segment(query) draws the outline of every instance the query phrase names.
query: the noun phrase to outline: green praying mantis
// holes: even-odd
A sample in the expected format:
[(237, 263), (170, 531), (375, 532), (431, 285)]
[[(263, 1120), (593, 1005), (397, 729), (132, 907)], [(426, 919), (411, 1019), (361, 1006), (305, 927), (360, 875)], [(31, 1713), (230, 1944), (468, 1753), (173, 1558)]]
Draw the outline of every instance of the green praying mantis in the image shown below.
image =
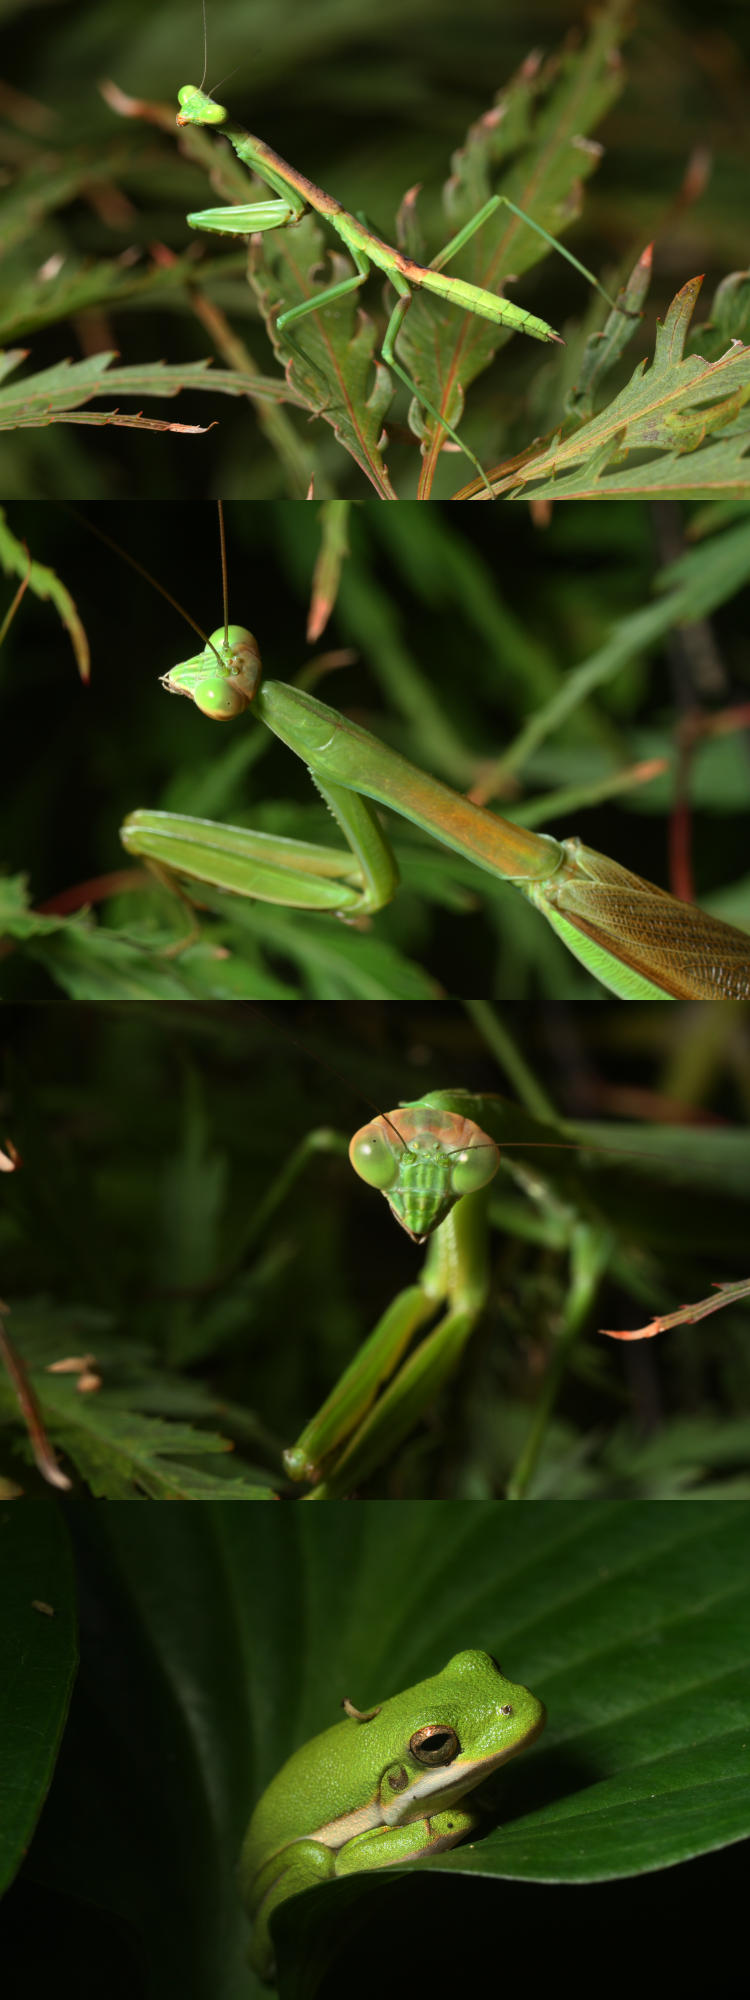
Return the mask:
[[(601, 294), (612, 309), (626, 312), (626, 318), (639, 317), (615, 304), (587, 267), (505, 195), (492, 195), (426, 267), (378, 237), (368, 226), (264, 143), (231, 121), (227, 111), (202, 89), (188, 84), (179, 90), (178, 125), (220, 127), (239, 158), (274, 193), (274, 200), (203, 210), (187, 215), (190, 226), (210, 232), (248, 236), (296, 225), (308, 207), (322, 216), (340, 238), (353, 260), (356, 272), (279, 313), (275, 326), (290, 347), (297, 348), (289, 331), (311, 313), (320, 313), (363, 285), (373, 266), (385, 273), (397, 295), (381, 345), (382, 358), (445, 436), (466, 456), (492, 498), (491, 482), (476, 456), (458, 434), (444, 409), (438, 409), (425, 392), (408, 374), (398, 356), (396, 343), (415, 291), (420, 289), (492, 322), (516, 330), (542, 342), (563, 345), (562, 337), (544, 320), (484, 288), (445, 273), (444, 268), (500, 208), (504, 208), (557, 251)], [(451, 384), (446, 393), (448, 410), (461, 391)]]
[[(531, 1477), (573, 1346), (590, 1319), (601, 1282), (616, 1248), (611, 1224), (598, 1197), (599, 1164), (592, 1177), (585, 1139), (561, 1140), (546, 1121), (492, 1094), (438, 1089), (376, 1116), (354, 1134), (348, 1146), (349, 1162), (366, 1186), (382, 1194), (395, 1221), (426, 1254), (419, 1277), (396, 1294), (319, 1409), (283, 1455), (284, 1468), (294, 1483), (307, 1483), (309, 1499), (338, 1498), (357, 1490), (411, 1433), (455, 1373), (488, 1302), (490, 1287), (490, 1203), (501, 1162), (538, 1211), (544, 1238), (567, 1256), (568, 1274), (538, 1403), (511, 1485), (511, 1498), (520, 1496)], [(718, 1297), (632, 1333), (612, 1333), (614, 1339), (634, 1339), (717, 1309), (748, 1292), (747, 1282), (718, 1287)], [(308, 1138), (283, 1176), (283, 1193), (311, 1154)], [(549, 1148), (571, 1155), (569, 1164), (555, 1166), (551, 1180), (541, 1164)], [(344, 1150), (336, 1134), (317, 1135), (329, 1150)]]
[[(617, 1129), (613, 1153), (607, 1127), (563, 1120), (498, 1012), (479, 1002), (464, 1009), (497, 1058), (490, 1066), (465, 1034), (449, 1040), (487, 1081), (474, 1088), (424, 1090), (425, 1062), (439, 1080), (444, 1075), (446, 1020), (443, 1008), (358, 1010), (315, 1008), (312, 1046), (303, 1013), (301, 1042), (283, 1026), (285, 1002), (268, 1040), (265, 1010), (218, 1008), (215, 1024), (182, 1018), (162, 1030), (158, 1006), (116, 1029), (117, 1053), (144, 1036), (155, 1054), (185, 1033), (187, 1125), (176, 1135), (171, 1091), (153, 1133), (136, 1106), (126, 1147), (142, 1180), (144, 1156), (160, 1160), (167, 1135), (167, 1177), (175, 1192), (174, 1241), (161, 1264), (163, 1224), (155, 1223), (158, 1286), (146, 1284), (137, 1324), (113, 1277), (116, 1335), (83, 1356), (63, 1314), (61, 1342), (39, 1353), (31, 1314), (24, 1380), (24, 1303), (18, 1298), (20, 1345), (14, 1366), (15, 1313), (0, 1343), (41, 1472), (53, 1484), (69, 1481), (54, 1452), (59, 1446), (85, 1473), (100, 1400), (103, 1454), (117, 1442), (110, 1426), (126, 1393), (113, 1370), (118, 1350), (156, 1330), (169, 1368), (201, 1357), (208, 1370), (206, 1415), (270, 1464), (270, 1487), (315, 1500), (354, 1494), (394, 1461), (416, 1431), (416, 1451), (432, 1450), (423, 1425), (436, 1419), (448, 1459), (475, 1407), (478, 1381), (495, 1408), (494, 1473), (514, 1498), (527, 1488), (548, 1436), (550, 1419), (580, 1340), (588, 1337), (572, 1379), (596, 1381), (606, 1354), (593, 1330), (611, 1317), (596, 1308), (603, 1279), (616, 1281), (636, 1306), (626, 1325), (663, 1306), (667, 1317), (617, 1337), (632, 1340), (718, 1309), (713, 1300), (673, 1313), (675, 1297), (697, 1297), (708, 1275), (720, 1280), (719, 1304), (746, 1296), (748, 1282), (732, 1283), (732, 1262), (744, 1241), (748, 1152), (743, 1132), (660, 1128)], [(396, 1075), (410, 1100), (373, 1116), (351, 1136), (373, 1032), (395, 1055), (395, 1076), (380, 1069), (380, 1103), (393, 1103)], [(320, 1034), (358, 1063), (356, 1090), (315, 1053)], [(607, 1373), (602, 1422), (628, 1390), (618, 1367)], [(713, 1011), (690, 1009), (686, 1031), (705, 1047)], [(76, 1377), (67, 1402), (48, 1392), (50, 1374)], [(208, 1100), (222, 1076), (230, 1089), (216, 1124)], [(196, 1202), (211, 1211), (206, 1234), (194, 1253)], [(140, 1224), (134, 1249), (138, 1272), (152, 1255)], [(493, 1094), (498, 1068), (512, 1083), (518, 1101)], [(0, 1171), (24, 1164), (4, 1139)], [(92, 1424), (75, 1406), (91, 1390)], [(101, 1103), (99, 1069), (92, 1066), (89, 1087)], [(587, 1042), (581, 1013), (567, 1030)], [(486, 1337), (466, 1364), (481, 1319)], [(213, 1031), (217, 1061), (202, 1065)], [(321, 1169), (321, 1154), (352, 1165)], [(279, 1038), (287, 1044), (287, 1062), (274, 1060)], [(737, 1018), (731, 1035), (736, 1053), (743, 1030)], [(195, 1174), (204, 1160), (213, 1192)], [(614, 1041), (613, 1082), (622, 1078)], [(421, 1071), (421, 1096), (407, 1080)], [(322, 1122), (307, 1130), (313, 1105)]]
[[(493, 1099), (462, 1091), (434, 1091), (389, 1113), (379, 1115), (354, 1135), (348, 1148), (351, 1165), (362, 1180), (385, 1195), (391, 1212), (415, 1243), (429, 1245), (420, 1279), (395, 1297), (319, 1411), (283, 1458), (290, 1479), (312, 1483), (314, 1498), (332, 1498), (357, 1486), (400, 1443), (455, 1369), (486, 1301), (489, 1280), (486, 1192), (500, 1165), (499, 1145), (483, 1127), (493, 1123)], [(424, 1331), (442, 1307), (442, 1314), (430, 1332)]]
[(139, 810), (129, 815), (120, 831), (125, 848), (170, 879), (315, 913), (332, 912), (351, 924), (369, 918), (390, 901), (399, 885), (396, 861), (371, 801), (390, 809), (520, 892), (549, 923), (579, 962), (612, 993), (624, 999), (740, 999), (750, 996), (750, 936), (677, 899), (574, 838), (560, 840), (531, 831), (469, 801), (377, 740), (372, 734), (298, 687), (263, 680), (258, 643), (247, 628), (226, 623), (222, 627), (206, 638), (202, 652), (170, 669), (162, 678), (166, 690), (190, 698), (202, 714), (215, 721), (230, 721), (248, 711), (301, 759), (344, 836), (346, 849), (320, 846), (170, 812)]

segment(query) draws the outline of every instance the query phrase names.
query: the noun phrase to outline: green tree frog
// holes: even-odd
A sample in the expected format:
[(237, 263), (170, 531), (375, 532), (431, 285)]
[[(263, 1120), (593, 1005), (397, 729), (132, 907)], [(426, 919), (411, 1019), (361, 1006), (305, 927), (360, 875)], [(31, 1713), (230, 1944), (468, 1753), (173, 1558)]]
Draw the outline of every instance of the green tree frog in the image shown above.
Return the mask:
[(270, 1915), (282, 1900), (312, 1886), (350, 1873), (426, 1857), (447, 1850), (480, 1827), (481, 1813), (461, 1802), (509, 1758), (532, 1743), (545, 1726), (545, 1706), (530, 1691), (505, 1679), (492, 1655), (479, 1649), (457, 1653), (439, 1674), (363, 1713), (345, 1699), (346, 1717), (296, 1750), (273, 1780), (255, 1808), (243, 1846), (239, 1872), (243, 1897), (254, 1924), (250, 1962), (263, 1978), (273, 1980), (274, 1956), (268, 1926)]

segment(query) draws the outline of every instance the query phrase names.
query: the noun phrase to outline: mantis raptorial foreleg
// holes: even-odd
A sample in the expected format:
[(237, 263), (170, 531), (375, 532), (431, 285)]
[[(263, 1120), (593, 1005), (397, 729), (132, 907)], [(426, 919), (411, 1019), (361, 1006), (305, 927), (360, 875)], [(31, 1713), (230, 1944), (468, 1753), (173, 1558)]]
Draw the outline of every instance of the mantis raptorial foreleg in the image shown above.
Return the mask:
[[(385, 1194), (392, 1212), (416, 1242), (429, 1241), (422, 1276), (391, 1303), (326, 1402), (283, 1457), (290, 1477), (316, 1484), (315, 1498), (355, 1487), (409, 1431), (455, 1367), (486, 1301), (488, 1278), (486, 1191), (499, 1166), (499, 1147), (471, 1116), (489, 1102), (462, 1092), (438, 1092), (375, 1119), (354, 1136), (348, 1153), (359, 1176)], [(411, 1344), (442, 1308), (442, 1316), (414, 1349)]]

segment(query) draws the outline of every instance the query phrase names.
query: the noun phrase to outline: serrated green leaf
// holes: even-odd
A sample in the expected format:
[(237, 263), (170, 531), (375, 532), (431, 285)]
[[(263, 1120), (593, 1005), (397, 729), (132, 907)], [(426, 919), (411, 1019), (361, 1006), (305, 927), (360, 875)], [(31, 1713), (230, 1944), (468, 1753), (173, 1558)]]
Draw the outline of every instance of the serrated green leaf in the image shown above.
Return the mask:
[[(536, 497), (591, 499), (651, 493), (700, 498), (712, 492), (719, 497), (746, 497), (750, 489), (750, 473), (744, 456), (750, 441), (750, 422), (738, 416), (750, 398), (750, 347), (737, 343), (714, 362), (694, 353), (685, 355), (685, 341), (702, 280), (697, 278), (684, 285), (657, 331), (653, 361), (639, 363), (626, 388), (602, 411), (573, 433), (546, 440), (508, 474), (493, 478), (495, 496), (524, 497), (532, 484)], [(620, 473), (621, 463), (636, 451), (643, 454), (637, 467)], [(668, 460), (652, 454), (669, 453)]]
[[(142, 1400), (170, 1402), (169, 1384), (160, 1390), (159, 1376), (106, 1337), (89, 1328), (97, 1349), (95, 1360), (104, 1375), (100, 1389), (82, 1394), (76, 1374), (50, 1373), (50, 1364), (64, 1359), (71, 1333), (80, 1340), (87, 1316), (44, 1307), (44, 1302), (28, 1302), (12, 1312), (12, 1340), (28, 1375), (49, 1440), (98, 1498), (188, 1500), (224, 1497), (241, 1500), (273, 1499), (273, 1488), (267, 1475), (249, 1476), (246, 1467), (231, 1468), (225, 1478), (205, 1472), (198, 1460), (232, 1452), (232, 1442), (215, 1431), (169, 1417), (144, 1413)], [(14, 1390), (4, 1374), (0, 1376), (0, 1419), (16, 1428), (19, 1416)], [(209, 1411), (211, 1403), (193, 1391), (193, 1409)], [(21, 1448), (29, 1456), (24, 1433), (20, 1434)]]
[[(604, 115), (622, 87), (622, 72), (613, 59), (622, 38), (626, 10), (616, 4), (599, 12), (584, 48), (570, 49), (543, 65), (531, 58), (498, 97), (492, 110), (474, 125), (452, 163), (453, 172), (445, 190), (446, 216), (455, 235), (494, 193), (508, 196), (530, 219), (554, 237), (560, 237), (581, 212), (581, 184), (597, 167), (602, 151), (583, 137)], [(398, 351), (410, 376), (454, 427), (460, 422), (465, 390), (507, 342), (512, 330), (476, 314), (466, 314), (417, 291), (399, 336)], [(498, 209), (446, 269), (495, 294), (550, 254), (548, 243), (507, 209)], [(412, 410), (412, 423), (430, 438), (435, 428), (432, 420)], [(510, 152), (520, 156), (499, 183), (495, 171)]]
[(384, 419), (393, 396), (389, 373), (378, 360), (377, 330), (354, 293), (326, 306), (322, 314), (309, 313), (287, 338), (277, 331), (278, 311), (296, 306), (352, 274), (349, 261), (334, 250), (326, 260), (326, 239), (314, 215), (306, 215), (296, 227), (277, 231), (262, 241), (262, 250), (250, 252), (249, 278), (278, 358), (298, 399), (326, 421), (360, 466), (381, 498), (395, 499), (380, 447)]
[[(81, 406), (106, 393), (124, 396), (178, 396), (182, 390), (209, 388), (231, 396), (252, 395), (271, 402), (284, 400), (284, 385), (256, 375), (249, 380), (241, 371), (212, 369), (209, 360), (173, 367), (159, 361), (131, 367), (110, 367), (116, 355), (102, 351), (78, 363), (65, 360), (26, 378), (11, 389), (0, 389), (0, 431), (61, 421), (97, 425), (115, 424), (127, 428), (199, 432), (205, 427), (124, 414), (118, 410), (103, 412), (81, 411)], [(18, 349), (0, 358), (6, 362), (5, 374), (27, 357)]]

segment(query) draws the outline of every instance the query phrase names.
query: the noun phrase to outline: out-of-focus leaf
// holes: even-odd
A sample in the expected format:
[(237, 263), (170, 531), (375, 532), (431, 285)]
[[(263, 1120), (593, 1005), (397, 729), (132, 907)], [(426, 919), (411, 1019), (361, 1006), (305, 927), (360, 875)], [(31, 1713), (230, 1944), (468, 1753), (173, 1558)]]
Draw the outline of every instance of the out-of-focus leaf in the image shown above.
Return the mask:
[(90, 657), (87, 636), (72, 596), (54, 570), (31, 559), (29, 552), (12, 532), (7, 522), (4, 511), (0, 508), (0, 562), (7, 573), (28, 581), (28, 588), (41, 599), (49, 599), (54, 603), (63, 624), (69, 632), (81, 679), (87, 682), (90, 672)]
[(63, 1520), (51, 1504), (28, 1508), (10, 1508), (6, 1503), (0, 1511), (0, 1832), (0, 1895), (5, 1891), (23, 1861), (53, 1775), (68, 1708), (76, 1666), (76, 1621), (72, 1566)]
[[(97, 1338), (94, 1360), (102, 1370), (102, 1386), (95, 1392), (81, 1393), (76, 1373), (49, 1373), (51, 1361), (58, 1362), (70, 1351), (70, 1316), (41, 1301), (17, 1309), (12, 1316), (12, 1340), (26, 1369), (49, 1438), (87, 1484), (97, 1499), (204, 1500), (217, 1497), (254, 1501), (274, 1498), (272, 1484), (262, 1476), (255, 1479), (233, 1465), (224, 1477), (192, 1462), (232, 1452), (231, 1442), (214, 1431), (171, 1418), (143, 1413), (143, 1400), (168, 1408), (173, 1394), (168, 1379), (162, 1380), (138, 1358), (129, 1363), (126, 1351), (105, 1334)], [(19, 1417), (13, 1389), (4, 1376), (0, 1376), (0, 1414), (7, 1420)], [(211, 1407), (198, 1391), (190, 1399), (197, 1415)], [(177, 1387), (177, 1401), (186, 1402)]]

